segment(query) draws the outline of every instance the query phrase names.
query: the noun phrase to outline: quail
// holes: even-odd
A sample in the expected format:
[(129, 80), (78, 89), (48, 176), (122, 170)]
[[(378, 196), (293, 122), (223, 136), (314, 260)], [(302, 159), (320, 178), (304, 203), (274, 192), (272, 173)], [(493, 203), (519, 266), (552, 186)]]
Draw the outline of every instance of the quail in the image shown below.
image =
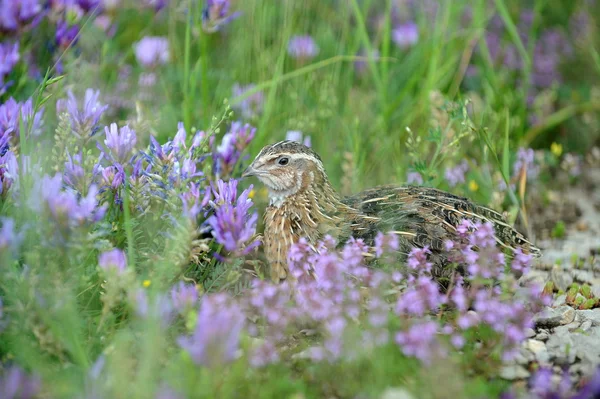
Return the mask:
[(267, 187), (269, 196), (269, 204), (265, 212), (264, 251), (271, 270), (271, 279), (277, 282), (285, 280), (288, 274), (287, 256), (290, 246), (304, 236), (312, 245), (328, 234), (342, 244), (351, 237), (364, 240), (366, 244), (373, 245), (375, 237), (379, 231), (396, 233), (400, 242), (399, 253), (407, 254), (412, 248), (429, 246), (436, 276), (442, 276), (448, 261), (444, 253), (444, 241), (457, 237), (456, 228), (462, 219), (466, 218), (474, 221), (491, 222), (494, 227), (497, 244), (503, 247), (512, 249), (519, 248), (535, 257), (540, 256), (540, 251), (520, 233), (510, 226), (501, 214), (491, 209), (475, 204), (467, 199), (437, 189), (418, 186), (379, 186), (349, 197), (342, 197), (334, 189), (330, 183), (319, 155), (310, 148), (298, 142), (286, 140), (264, 147), (244, 172), (242, 177), (255, 176)]

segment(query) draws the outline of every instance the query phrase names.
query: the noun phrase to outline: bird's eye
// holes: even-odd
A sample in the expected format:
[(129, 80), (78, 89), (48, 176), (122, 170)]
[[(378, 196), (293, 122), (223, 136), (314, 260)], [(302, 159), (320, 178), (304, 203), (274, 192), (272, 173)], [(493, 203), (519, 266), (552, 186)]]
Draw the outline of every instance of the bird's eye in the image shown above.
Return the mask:
[(283, 166), (288, 164), (289, 162), (289, 158), (287, 157), (282, 157), (278, 159), (278, 164)]

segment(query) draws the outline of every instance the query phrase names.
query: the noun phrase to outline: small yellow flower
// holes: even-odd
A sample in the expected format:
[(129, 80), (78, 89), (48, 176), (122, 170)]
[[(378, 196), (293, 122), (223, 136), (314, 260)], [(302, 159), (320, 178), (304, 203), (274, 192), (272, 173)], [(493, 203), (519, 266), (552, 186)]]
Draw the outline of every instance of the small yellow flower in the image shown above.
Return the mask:
[(151, 280), (144, 280), (143, 283), (143, 287), (147, 288), (148, 287), (151, 285)]
[(255, 190), (253, 189), (249, 192), (248, 197), (251, 199), (253, 199), (255, 195)]
[(554, 142), (553, 142), (550, 147), (551, 152), (557, 157), (560, 157), (563, 151), (563, 147), (561, 144)]
[(479, 188), (479, 186), (475, 180), (471, 180), (469, 183), (469, 190), (474, 192), (478, 190)]

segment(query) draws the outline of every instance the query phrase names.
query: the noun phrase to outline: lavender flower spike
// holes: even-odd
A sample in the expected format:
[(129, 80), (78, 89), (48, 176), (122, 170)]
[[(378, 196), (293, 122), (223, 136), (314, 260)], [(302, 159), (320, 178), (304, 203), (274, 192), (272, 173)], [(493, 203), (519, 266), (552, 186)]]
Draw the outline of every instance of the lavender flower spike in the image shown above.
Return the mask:
[(179, 313), (183, 314), (194, 306), (198, 300), (198, 291), (195, 285), (190, 284), (186, 284), (182, 281), (171, 290), (171, 297), (172, 303), (174, 307)]
[(57, 101), (57, 112), (68, 112), (74, 132), (83, 137), (92, 136), (97, 130), (97, 125), (101, 116), (109, 106), (103, 105), (97, 100), (100, 94), (99, 90), (94, 90), (88, 88), (85, 93), (83, 107), (80, 108), (77, 99), (71, 90), (68, 91), (68, 99), (61, 99)]
[[(233, 108), (241, 113), (243, 118), (249, 119), (261, 113), (264, 106), (264, 95), (262, 91), (258, 91), (255, 93), (250, 95), (246, 98), (238, 103), (234, 104)], [(250, 90), (254, 89), (255, 85), (251, 84), (245, 86), (235, 83), (232, 90), (234, 98), (240, 97)]]
[(445, 172), (445, 177), (450, 187), (454, 187), (459, 184), (465, 183), (465, 173), (469, 170), (469, 166), (467, 162), (463, 160), (460, 164), (452, 168), (447, 168)]
[[(253, 203), (248, 196), (253, 187), (251, 185), (248, 189), (244, 190), (237, 200), (235, 206), (226, 202), (221, 204), (216, 210), (214, 215), (208, 218), (207, 222), (212, 228), (212, 234), (218, 243), (222, 244), (226, 250), (231, 252), (245, 254), (258, 245), (258, 240), (248, 244), (248, 242), (254, 235), (258, 216), (256, 212), (249, 216), (249, 210)], [(227, 195), (231, 196), (236, 191), (226, 190)], [(223, 183), (219, 181), (219, 187), (224, 187)], [(235, 183), (231, 189), (235, 190), (237, 185)]]
[(15, 183), (18, 176), (18, 162), (13, 152), (8, 149), (8, 136), (6, 136), (6, 143), (0, 136), (0, 154), (5, 153), (0, 156), (0, 198), (6, 198), (10, 189)]
[(136, 58), (139, 64), (146, 68), (149, 68), (165, 64), (169, 61), (170, 55), (170, 51), (168, 39), (164, 37), (154, 37), (148, 36), (143, 38), (138, 42), (134, 44), (134, 49)]
[(319, 48), (312, 37), (308, 35), (302, 36), (294, 36), (289, 40), (288, 45), (288, 54), (294, 58), (300, 60), (309, 60), (317, 56), (319, 52)]
[(201, 305), (198, 314), (196, 327), (193, 335), (189, 337), (185, 336), (179, 338), (178, 343), (183, 349), (187, 351), (196, 364), (212, 367), (227, 363), (235, 359), (244, 325), (245, 317), (238, 305), (228, 303), (227, 295), (221, 294), (205, 297)]
[(126, 163), (132, 152), (136, 144), (137, 140), (136, 133), (126, 125), (120, 128), (119, 129), (116, 123), (112, 123), (110, 127), (105, 127), (106, 138), (104, 142), (106, 146), (110, 149), (110, 153), (116, 161), (123, 164)]
[(202, 26), (204, 31), (208, 33), (213, 33), (219, 31), (224, 26), (241, 15), (241, 12), (230, 13), (230, 0), (207, 0), (202, 12)]
[(3, 375), (0, 375), (0, 397), (7, 399), (28, 399), (36, 397), (40, 391), (41, 387), (40, 377), (27, 375), (24, 370), (17, 366), (13, 366), (6, 369)]
[(112, 270), (116, 271), (117, 274), (120, 274), (124, 272), (127, 266), (125, 254), (122, 250), (118, 249), (114, 249), (100, 254), (98, 261), (99, 266), (106, 271), (109, 272)]
[(392, 32), (392, 39), (397, 46), (403, 49), (408, 48), (417, 43), (419, 35), (418, 26), (413, 22), (407, 22), (409, 23), (402, 24), (395, 27)]
[(4, 82), (5, 77), (9, 75), (20, 58), (19, 51), (19, 47), (18, 43), (13, 44), (5, 43), (0, 43), (0, 96), (5, 92), (8, 85)]

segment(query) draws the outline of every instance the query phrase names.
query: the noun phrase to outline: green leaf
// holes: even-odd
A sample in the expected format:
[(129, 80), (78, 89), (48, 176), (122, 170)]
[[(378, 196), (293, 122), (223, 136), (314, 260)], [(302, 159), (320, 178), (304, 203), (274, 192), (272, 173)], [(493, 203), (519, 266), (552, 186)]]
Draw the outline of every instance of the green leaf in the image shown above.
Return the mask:
[(63, 80), (66, 75), (60, 75), (55, 77), (54, 77), (46, 81), (45, 86), (47, 87), (56, 83), (62, 80)]
[(38, 108), (39, 107), (40, 107), (44, 105), (53, 95), (54, 94), (50, 94), (46, 96), (39, 102)]

